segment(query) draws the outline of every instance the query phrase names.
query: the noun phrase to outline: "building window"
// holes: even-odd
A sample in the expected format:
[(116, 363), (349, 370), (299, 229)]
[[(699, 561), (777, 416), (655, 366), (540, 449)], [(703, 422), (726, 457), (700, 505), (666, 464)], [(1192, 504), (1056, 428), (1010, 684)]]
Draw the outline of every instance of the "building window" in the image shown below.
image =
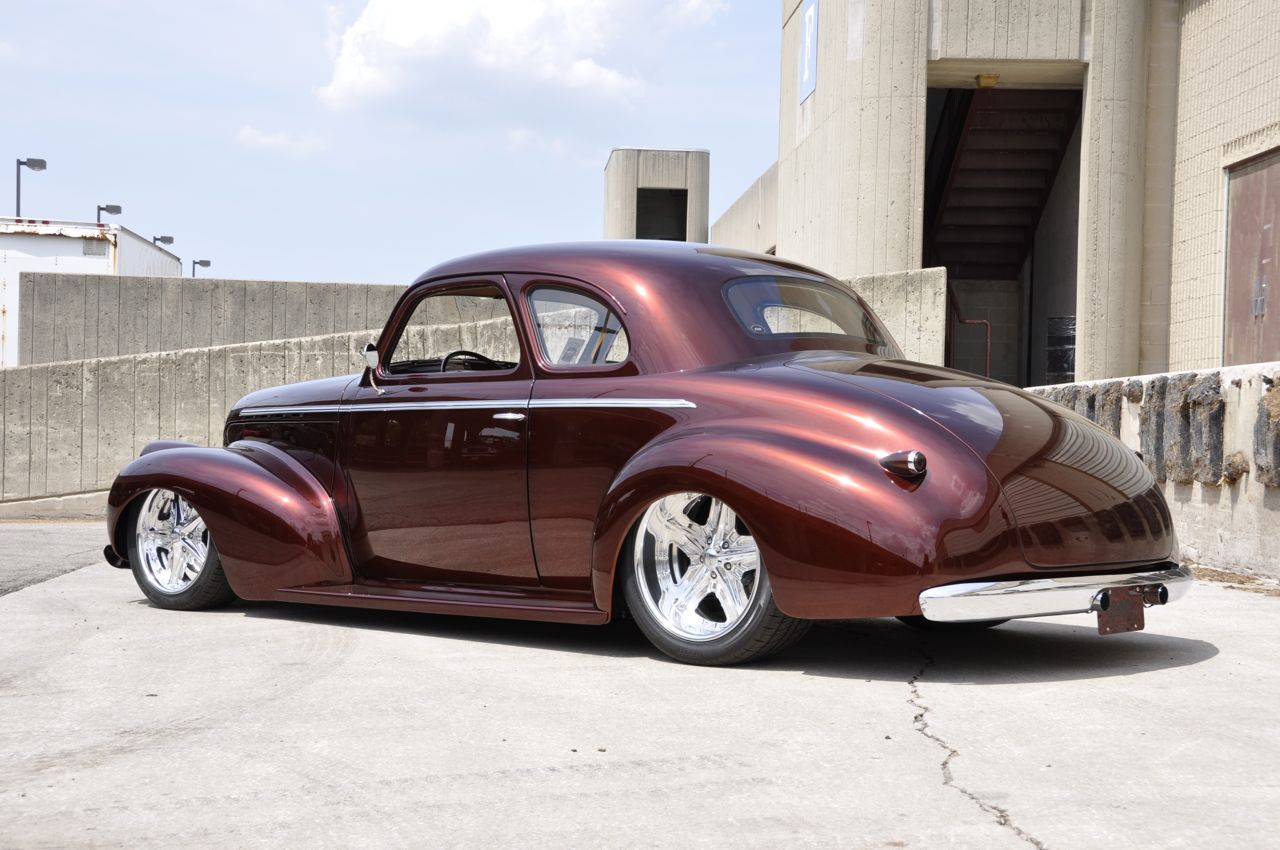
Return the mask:
[(1280, 298), (1277, 268), (1280, 259), (1280, 148), (1232, 168), (1228, 173), (1228, 202), (1224, 366), (1280, 360)]

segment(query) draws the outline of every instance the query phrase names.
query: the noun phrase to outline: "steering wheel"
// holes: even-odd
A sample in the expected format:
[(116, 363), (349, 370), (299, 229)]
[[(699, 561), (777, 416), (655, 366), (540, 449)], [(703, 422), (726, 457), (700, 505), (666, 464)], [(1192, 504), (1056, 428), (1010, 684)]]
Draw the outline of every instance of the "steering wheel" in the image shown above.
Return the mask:
[(445, 356), (441, 361), (440, 372), (445, 372), (450, 361), (456, 357), (464, 357), (484, 362), (494, 368), (500, 368), (500, 364), (488, 356), (469, 350), (456, 350)]

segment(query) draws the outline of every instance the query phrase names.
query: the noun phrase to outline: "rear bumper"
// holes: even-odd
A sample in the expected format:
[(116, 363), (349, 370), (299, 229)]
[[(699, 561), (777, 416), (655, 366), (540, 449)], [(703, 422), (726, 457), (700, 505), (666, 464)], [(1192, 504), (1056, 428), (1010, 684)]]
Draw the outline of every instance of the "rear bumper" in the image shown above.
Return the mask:
[(1175, 601), (1185, 595), (1193, 580), (1191, 568), (1179, 565), (1165, 564), (1146, 571), (1134, 573), (1096, 574), (1051, 578), (961, 583), (930, 588), (919, 594), (920, 609), (926, 619), (945, 622), (958, 622), (1035, 617), (1096, 611), (1105, 606), (1104, 591), (1121, 588), (1142, 590), (1151, 605)]

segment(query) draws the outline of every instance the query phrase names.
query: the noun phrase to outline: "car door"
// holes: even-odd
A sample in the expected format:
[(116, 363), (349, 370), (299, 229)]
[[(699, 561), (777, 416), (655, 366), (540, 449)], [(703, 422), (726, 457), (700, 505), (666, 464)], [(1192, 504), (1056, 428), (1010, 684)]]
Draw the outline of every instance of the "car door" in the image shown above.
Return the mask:
[(342, 406), (346, 480), (355, 512), (351, 530), (352, 552), (363, 580), (419, 584), (464, 583), (527, 585), (538, 583), (529, 531), (527, 477), (527, 405), (533, 376), (513, 315), (505, 281), (495, 276), (429, 284), (402, 304), (379, 345), (379, 366), (367, 373)]
[(530, 400), (529, 486), (531, 530), (542, 584), (560, 589), (589, 592), (595, 529), (602, 501), (622, 467), (641, 449), (691, 407), (687, 402), (652, 397), (664, 393), (639, 374), (620, 306), (600, 290), (580, 281), (546, 275), (508, 275), (508, 283), (521, 301), (523, 326), (537, 377)]

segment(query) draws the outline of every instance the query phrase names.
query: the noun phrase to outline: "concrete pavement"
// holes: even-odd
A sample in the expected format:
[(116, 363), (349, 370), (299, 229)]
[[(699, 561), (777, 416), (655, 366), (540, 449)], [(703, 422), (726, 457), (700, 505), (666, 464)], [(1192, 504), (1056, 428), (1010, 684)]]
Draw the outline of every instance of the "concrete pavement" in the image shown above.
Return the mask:
[[(1202, 582), (1179, 604), (1148, 613), (1148, 631), (1102, 639), (1085, 615), (1011, 624), (974, 636), (924, 635), (888, 620), (825, 626), (783, 656), (753, 667), (705, 670), (661, 660), (631, 626), (573, 627), (257, 603), (206, 613), (167, 612), (148, 605), (127, 573), (97, 563), (0, 597), (0, 847), (708, 846), (1085, 848), (1105, 846), (1246, 847), (1268, 844), (1280, 828), (1280, 667), (1280, 600)], [(100, 550), (99, 526), (0, 525), (0, 577), (8, 573), (14, 552), (33, 555), (27, 577), (77, 564), (90, 543)], [(59, 528), (70, 553), (38, 536)]]

